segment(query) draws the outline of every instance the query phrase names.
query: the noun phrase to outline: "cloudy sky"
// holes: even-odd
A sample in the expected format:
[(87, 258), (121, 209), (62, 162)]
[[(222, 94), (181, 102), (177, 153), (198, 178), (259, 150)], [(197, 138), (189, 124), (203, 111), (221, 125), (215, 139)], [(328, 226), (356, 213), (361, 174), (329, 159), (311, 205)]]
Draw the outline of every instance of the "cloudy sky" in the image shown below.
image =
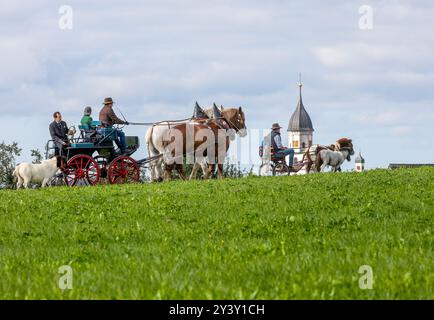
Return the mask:
[[(0, 5), (0, 128), (4, 142), (17, 141), (23, 149), (22, 159), (29, 159), (31, 148), (43, 149), (48, 137), (48, 126), (54, 111), (61, 110), (68, 125), (78, 124), (85, 105), (92, 105), (97, 113), (104, 97), (112, 96), (128, 120), (144, 122), (189, 117), (196, 99), (202, 105), (244, 106), (248, 128), (263, 129), (278, 121), (286, 127), (298, 99), (298, 73), (303, 72), (303, 101), (315, 128), (314, 143), (328, 144), (343, 136), (351, 137), (367, 161), (367, 167), (385, 167), (390, 162), (434, 162), (434, 40), (434, 1), (282, 1), (193, 0), (177, 1), (133, 1), (45, 0), (33, 1), (1, 0)], [(373, 14), (373, 29), (360, 29), (359, 24), (362, 14), (358, 10), (365, 5), (371, 6)], [(63, 4), (72, 7), (72, 29), (61, 29), (58, 24), (65, 26)], [(126, 133), (144, 137), (145, 127), (128, 127)], [(256, 155), (257, 146), (254, 137), (251, 144)], [(143, 147), (136, 157), (146, 154)], [(347, 170), (354, 165), (346, 163)]]

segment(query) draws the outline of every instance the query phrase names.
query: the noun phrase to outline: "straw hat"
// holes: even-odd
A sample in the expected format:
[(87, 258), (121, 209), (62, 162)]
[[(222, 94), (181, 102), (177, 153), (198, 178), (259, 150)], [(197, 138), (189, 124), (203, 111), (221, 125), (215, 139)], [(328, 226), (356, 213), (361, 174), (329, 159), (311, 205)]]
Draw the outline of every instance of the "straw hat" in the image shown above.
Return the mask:
[(106, 99), (105, 97), (103, 104), (105, 105), (109, 104), (113, 104), (114, 103), (111, 97), (107, 97)]
[(273, 123), (271, 129), (274, 130), (282, 128), (278, 123)]

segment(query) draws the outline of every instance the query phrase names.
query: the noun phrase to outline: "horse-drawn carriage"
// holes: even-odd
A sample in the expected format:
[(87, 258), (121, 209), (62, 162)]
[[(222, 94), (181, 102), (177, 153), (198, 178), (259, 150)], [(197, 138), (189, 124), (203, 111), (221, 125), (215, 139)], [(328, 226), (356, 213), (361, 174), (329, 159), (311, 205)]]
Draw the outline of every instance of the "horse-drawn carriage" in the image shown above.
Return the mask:
[(286, 162), (285, 157), (278, 155), (277, 156), (272, 146), (262, 146), (262, 144), (259, 148), (259, 155), (262, 160), (261, 164), (259, 168), (259, 176), (264, 176), (271, 175), (275, 176), (280, 175), (289, 175), (293, 172), (297, 172), (303, 167), (304, 163), (302, 162), (298, 162), (293, 165), (293, 167), (289, 167)]
[[(65, 184), (69, 186), (91, 185), (95, 185), (102, 179), (111, 184), (117, 184), (131, 182), (138, 182), (140, 178), (140, 167), (150, 162), (153, 159), (147, 158), (136, 161), (131, 156), (139, 147), (139, 138), (136, 136), (127, 136), (126, 141), (127, 147), (125, 152), (121, 153), (119, 149), (115, 147), (114, 143), (118, 138), (117, 130), (121, 130), (121, 127), (102, 127), (100, 121), (93, 121), (90, 129), (79, 125), (80, 133), (78, 137), (69, 139), (69, 143), (62, 155), (61, 160), (60, 172), (50, 183), (57, 185)], [(56, 146), (53, 140), (49, 140), (46, 145), (46, 159), (56, 151)]]
[(326, 146), (316, 144), (309, 147), (305, 150), (301, 161), (294, 162), (292, 168), (287, 165), (284, 157), (277, 156), (272, 146), (268, 145), (264, 142), (259, 148), (259, 155), (262, 160), (262, 162), (259, 168), (259, 176), (274, 175), (290, 175), (292, 172), (297, 173), (304, 167), (305, 169), (305, 173), (310, 173), (313, 166), (314, 171), (319, 172), (324, 171), (326, 166), (331, 166), (333, 171), (341, 171), (340, 167), (345, 160), (350, 161), (354, 151), (352, 140), (347, 138), (340, 138), (334, 144)]

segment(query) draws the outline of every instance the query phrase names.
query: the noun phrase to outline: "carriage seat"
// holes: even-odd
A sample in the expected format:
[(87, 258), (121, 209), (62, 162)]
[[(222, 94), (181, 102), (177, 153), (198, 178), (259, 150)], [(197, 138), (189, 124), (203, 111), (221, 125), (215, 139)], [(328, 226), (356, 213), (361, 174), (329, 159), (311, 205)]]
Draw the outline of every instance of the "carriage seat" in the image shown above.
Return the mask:
[(112, 127), (102, 127), (102, 125), (100, 121), (92, 121), (91, 125), (90, 126), (86, 126), (80, 125), (78, 126), (80, 130), (82, 133), (83, 138), (89, 138), (87, 139), (95, 138), (112, 142), (118, 138), (117, 131)]
[(280, 162), (285, 160), (285, 157), (280, 155), (277, 155), (272, 146), (270, 146), (270, 151), (271, 161), (274, 162)]
[(285, 160), (285, 157), (283, 157), (279, 155), (275, 154), (277, 153), (275, 152), (273, 147), (271, 145), (270, 150), (271, 161), (275, 162), (279, 162), (280, 161)]
[(273, 147), (271, 146), (266, 146), (265, 148), (268, 148), (268, 152), (264, 152), (264, 147), (260, 145), (259, 150), (259, 154), (261, 158), (264, 158), (269, 157), (269, 159), (273, 162), (279, 162), (284, 161), (285, 158), (279, 155), (276, 155), (276, 152), (275, 152)]
[(90, 142), (79, 142), (75, 143), (71, 143), (70, 147), (73, 148), (93, 148), (94, 146), (94, 144)]
[(79, 125), (78, 127), (80, 131), (81, 135), (81, 137), (84, 141), (89, 142), (99, 139), (98, 134), (96, 127), (97, 126), (93, 123), (97, 121), (93, 121), (91, 125), (90, 126), (84, 125)]

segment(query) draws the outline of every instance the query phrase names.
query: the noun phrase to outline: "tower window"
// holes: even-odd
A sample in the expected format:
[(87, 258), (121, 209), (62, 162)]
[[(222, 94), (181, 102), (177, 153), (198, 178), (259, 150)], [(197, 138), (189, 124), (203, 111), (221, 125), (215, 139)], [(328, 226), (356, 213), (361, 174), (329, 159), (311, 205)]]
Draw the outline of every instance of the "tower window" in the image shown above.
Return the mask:
[(299, 148), (299, 141), (298, 140), (294, 140), (293, 143), (293, 147), (295, 148)]

